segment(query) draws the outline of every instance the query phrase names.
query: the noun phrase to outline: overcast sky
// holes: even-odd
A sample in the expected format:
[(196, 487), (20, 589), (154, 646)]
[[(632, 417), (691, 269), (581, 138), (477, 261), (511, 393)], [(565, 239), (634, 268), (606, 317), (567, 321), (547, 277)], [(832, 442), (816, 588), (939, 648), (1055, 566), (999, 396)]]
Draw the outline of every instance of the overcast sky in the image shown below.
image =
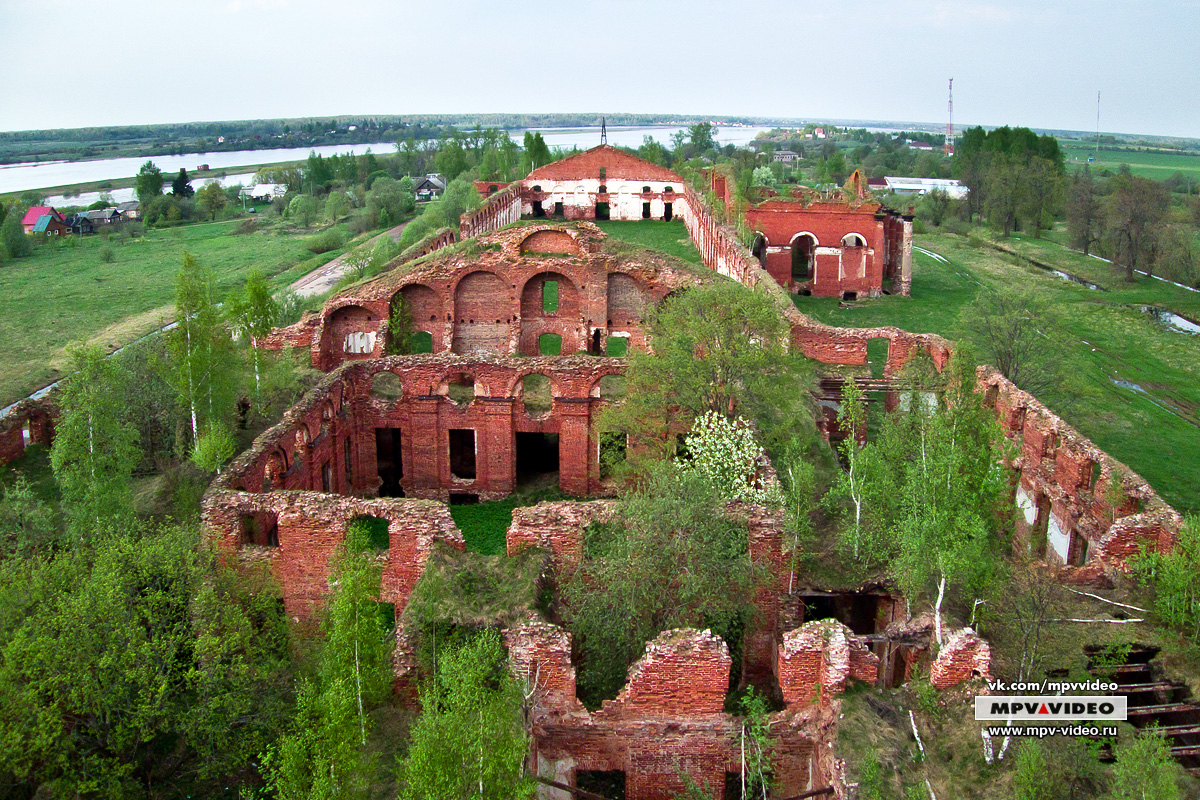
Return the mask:
[(1097, 91), (1102, 92), (1100, 127), (1106, 131), (1200, 137), (1200, 54), (1200, 0), (1008, 0), (1004, 2), (750, 0), (608, 0), (529, 3), (518, 0), (337, 0), (119, 0), (81, 5), (0, 0), (0, 130), (303, 116), (495, 112), (648, 112), (945, 122), (947, 78), (954, 77), (955, 123), (1094, 130)]

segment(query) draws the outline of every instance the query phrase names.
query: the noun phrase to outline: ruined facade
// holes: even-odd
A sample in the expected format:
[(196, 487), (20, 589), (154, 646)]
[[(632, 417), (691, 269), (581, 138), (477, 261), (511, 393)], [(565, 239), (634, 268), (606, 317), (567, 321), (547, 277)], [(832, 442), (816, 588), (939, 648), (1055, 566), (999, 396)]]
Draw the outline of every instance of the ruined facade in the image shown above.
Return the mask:
[[(895, 212), (872, 200), (865, 181), (857, 170), (840, 192), (824, 195), (805, 187), (796, 187), (789, 196), (780, 196), (772, 189), (759, 189), (762, 199), (744, 210), (745, 223), (754, 233), (752, 252), (769, 275), (789, 291), (808, 295), (849, 299), (875, 297), (885, 292), (907, 296), (912, 288), (912, 215)], [(729, 177), (714, 169), (710, 173), (710, 190), (729, 207), (732, 201)]]
[[(792, 306), (782, 288), (804, 288), (790, 269), (799, 234), (812, 234), (810, 292), (872, 293), (872, 285), (905, 291), (912, 233), (907, 221), (866, 205), (768, 200), (755, 208), (764, 247), (752, 254), (679, 176), (609, 148), (597, 148), (486, 192), (484, 206), (462, 217), (463, 242), (440, 230), (396, 261), (388, 273), (344, 290), (319, 313), (269, 337), (267, 347), (306, 348), (327, 377), (213, 482), (202, 503), (205, 525), (228, 554), (268, 562), (280, 580), (288, 614), (309, 617), (327, 593), (331, 557), (355, 519), (383, 520), (387, 534), (375, 553), (384, 567), (380, 601), (393, 604), (399, 617), (435, 545), (465, 546), (444, 502), (502, 497), (519, 485), (523, 469), (556, 474), (562, 491), (582, 497), (606, 492), (595, 419), (625, 366), (621, 358), (599, 358), (616, 338), (635, 348), (645, 345), (641, 322), (647, 307), (703, 279), (668, 260), (606, 249), (604, 234), (585, 221), (512, 225), (523, 215), (578, 219), (682, 219), (708, 270), (774, 293), (790, 327), (790, 344), (810, 358), (854, 372), (875, 355), (885, 387), (920, 352), (941, 369), (951, 353), (949, 341), (894, 328), (838, 329), (808, 319)], [(570, 634), (550, 621), (533, 617), (505, 631), (511, 663), (531, 693), (532, 762), (540, 775), (571, 785), (596, 774), (621, 775), (629, 799), (668, 798), (683, 790), (682, 774), (717, 797), (740, 768), (738, 722), (723, 710), (733, 665), (726, 643), (705, 630), (668, 630), (649, 643), (618, 697), (589, 712), (576, 697)], [(830, 786), (840, 798), (846, 794), (832, 746), (838, 695), (854, 680), (888, 687), (908, 679), (924, 652), (903, 627), (902, 602), (882, 594), (853, 598), (791, 590), (779, 512), (755, 506), (732, 506), (748, 524), (750, 556), (770, 577), (753, 598), (760, 617), (743, 638), (741, 680), (771, 690), (784, 705), (770, 720), (780, 764), (774, 777), (781, 797)], [(982, 393), (1020, 449), (1011, 464), (1019, 479), (1016, 501), (1023, 513), (1021, 541), (1050, 560), (1076, 565), (1082, 578), (1115, 567), (1141, 542), (1169, 548), (1180, 519), (1148, 486), (999, 375), (984, 369), (979, 376)], [(507, 541), (510, 554), (532, 546), (548, 552), (550, 577), (579, 563), (587, 524), (613, 514), (610, 500), (551, 503), (515, 510)], [(971, 631), (952, 632), (929, 672), (938, 687), (989, 675), (987, 645)], [(17, 458), (27, 441), (50, 441), (53, 417), (44, 405), (29, 402), (0, 421), (0, 458)], [(399, 307), (430, 354), (385, 357)], [(556, 341), (561, 356), (538, 356)], [(859, 234), (864, 242), (843, 243), (846, 233)], [(543, 786), (542, 797), (566, 797)]]
[[(648, 308), (673, 291), (696, 284), (704, 276), (681, 270), (676, 262), (647, 253), (642, 256), (608, 252), (604, 246), (606, 237), (593, 225), (561, 223), (511, 227), (487, 233), (453, 247), (444, 247), (342, 293), (328, 301), (319, 317), (310, 317), (267, 338), (265, 347), (309, 346), (314, 366), (327, 371), (346, 361), (380, 358), (389, 348), (389, 320), (397, 306), (406, 309), (412, 327), (402, 335), (424, 335), (431, 353), (449, 352), (466, 356), (501, 355), (537, 355), (542, 352), (602, 354), (610, 350), (610, 338), (624, 339), (622, 350), (645, 346), (641, 322)], [(480, 220), (492, 219), (492, 204), (473, 213)], [(504, 214), (490, 224), (502, 229)], [(494, 196), (502, 206), (504, 197)]]

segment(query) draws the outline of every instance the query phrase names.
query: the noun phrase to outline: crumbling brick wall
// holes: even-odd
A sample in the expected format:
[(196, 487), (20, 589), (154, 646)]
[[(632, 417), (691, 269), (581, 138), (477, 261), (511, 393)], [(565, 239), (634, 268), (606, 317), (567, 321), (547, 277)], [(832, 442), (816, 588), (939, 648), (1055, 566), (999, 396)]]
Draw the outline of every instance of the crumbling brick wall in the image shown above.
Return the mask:
[(54, 437), (54, 420), (58, 414), (55, 393), (52, 391), (39, 399), (25, 399), (11, 406), (0, 420), (0, 464), (10, 463), (21, 457), (29, 444), (39, 444), (50, 447)]
[[(487, 189), (480, 192), (486, 197), (484, 204), (476, 210), (462, 214), (460, 218), (460, 237), (466, 239), (496, 230), (519, 220), (521, 215), (521, 195), (519, 183), (489, 194)], [(476, 182), (476, 189), (484, 182)], [(488, 187), (497, 184), (491, 183)]]
[(991, 679), (990, 667), (991, 663), (990, 645), (970, 628), (964, 628), (948, 634), (930, 669), (930, 682), (935, 688), (943, 689), (976, 678)]
[[(366, 499), (334, 496), (313, 492), (279, 491), (252, 493), (223, 489), (209, 490), (202, 503), (202, 521), (221, 549), (245, 558), (267, 558), (281, 586), (286, 612), (296, 618), (309, 617), (329, 592), (330, 561), (338, 545), (344, 542), (349, 524), (355, 519), (368, 516), (384, 519), (388, 524), (389, 547), (376, 555), (384, 565), (380, 601), (394, 604), (399, 615), (421, 574), (434, 542), (442, 542), (461, 550), (465, 544), (445, 505), (431, 501), (396, 499)], [(258, 545), (244, 541), (244, 517), (270, 518), (277, 526), (276, 544)]]
[[(1019, 449), (1010, 466), (1019, 473), (1015, 499), (1018, 507), (1017, 541), (1034, 555), (1058, 564), (1081, 567), (1087, 564), (1109, 569), (1127, 570), (1126, 558), (1144, 544), (1156, 550), (1170, 550), (1183, 520), (1142, 478), (1106, 454), (1028, 393), (1020, 390), (993, 368), (981, 367), (977, 376), (982, 402), (994, 410), (1006, 435)], [(1044, 540), (1044, 551), (1035, 553), (1035, 539)]]
[[(685, 792), (685, 777), (699, 787), (708, 786), (710, 797), (721, 798), (726, 774), (740, 772), (740, 720), (723, 712), (731, 662), (725, 643), (709, 632), (690, 629), (666, 631), (647, 644), (645, 653), (629, 670), (629, 680), (617, 699), (605, 702), (602, 709), (591, 714), (568, 695), (574, 682), (568, 656), (571, 648), (570, 635), (550, 624), (531, 621), (505, 633), (516, 649), (510, 652), (510, 665), (532, 693), (530, 722), (533, 735), (531, 763), (538, 774), (572, 785), (581, 771), (623, 771), (626, 776), (626, 797), (630, 800), (668, 800)], [(811, 707), (772, 714), (769, 729), (778, 758), (774, 789), (783, 797), (829, 783), (828, 762), (820, 758), (832, 736), (833, 711)], [(538, 796), (561, 797), (546, 790)]]
[(834, 696), (845, 691), (847, 680), (852, 679), (875, 683), (878, 676), (879, 659), (859, 637), (855, 637), (846, 625), (831, 619), (823, 619), (807, 623), (784, 634), (778, 657), (777, 674), (784, 701), (789, 706), (819, 702), (828, 705)]
[[(453, 351), (462, 354), (539, 354), (543, 334), (561, 335), (561, 353), (602, 352), (609, 335), (627, 336), (634, 347), (645, 343), (640, 323), (645, 309), (675, 290), (699, 282), (699, 278), (664, 261), (636, 256), (612, 256), (602, 251), (603, 234), (591, 224), (510, 227), (475, 239), (450, 250), (397, 263), (376, 279), (350, 289), (328, 301), (318, 321), (308, 320), (269, 336), (268, 347), (297, 346), (308, 331), (313, 366), (327, 371), (348, 360), (382, 356), (389, 341), (388, 319), (398, 297), (407, 303), (413, 331), (429, 333), (433, 352)], [(559, 303), (554, 309), (544, 306), (541, 287), (549, 280), (557, 282)], [(610, 286), (618, 291), (610, 300)]]

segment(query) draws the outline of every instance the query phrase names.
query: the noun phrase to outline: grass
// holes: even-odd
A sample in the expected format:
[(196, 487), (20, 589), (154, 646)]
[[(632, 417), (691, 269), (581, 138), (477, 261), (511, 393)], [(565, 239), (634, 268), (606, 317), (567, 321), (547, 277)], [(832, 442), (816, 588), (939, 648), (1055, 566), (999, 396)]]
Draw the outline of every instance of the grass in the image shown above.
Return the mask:
[[(1192, 179), (1193, 183), (1200, 183), (1200, 156), (1174, 152), (1111, 150), (1101, 149), (1097, 155), (1093, 145), (1081, 143), (1062, 143), (1061, 147), (1066, 157), (1068, 167), (1078, 169), (1086, 165), (1094, 172), (1106, 170), (1116, 173), (1122, 164), (1128, 164), (1133, 174), (1157, 180), (1163, 180), (1178, 172)], [(1089, 164), (1087, 159), (1094, 156), (1096, 160)]]
[(597, 226), (608, 236), (677, 257), (690, 263), (698, 265), (702, 263), (700, 254), (690, 239), (682, 221), (677, 219), (672, 221), (650, 220), (624, 221), (596, 221)]
[[(1028, 287), (1049, 300), (1074, 343), (1064, 357), (1061, 388), (1039, 395), (1039, 399), (1112, 456), (1139, 473), (1173, 506), (1182, 512), (1200, 508), (1200, 338), (1169, 330), (1139, 310), (1141, 305), (1157, 304), (1196, 319), (1200, 311), (1200, 295), (1143, 277), (1129, 285), (1112, 265), (1071, 252), (1049, 241), (1012, 237), (1002, 245), (1106, 286), (1110, 291), (1094, 291), (1032, 266), (1017, 257), (978, 246), (978, 240), (943, 234), (919, 236), (916, 244), (948, 258), (947, 264), (915, 252), (912, 298), (886, 297), (839, 309), (837, 299), (797, 297), (793, 301), (802, 312), (831, 325), (858, 327), (891, 324), (909, 331), (937, 333), (957, 341), (971, 339), (962, 321), (982, 288)], [(1116, 386), (1115, 379), (1140, 385), (1142, 392)]]
[[(124, 240), (115, 235), (105, 242), (98, 236), (50, 242), (36, 249), (30, 257), (5, 261), (0, 269), (0, 375), (0, 406), (8, 404), (61, 377), (66, 363), (65, 345), (82, 340), (91, 341), (110, 351), (160, 327), (173, 315), (175, 278), (185, 249), (213, 272), (219, 296), (240, 284), (250, 266), (264, 270), (277, 286), (319, 267), (337, 254), (332, 252), (316, 258), (304, 247), (314, 234), (294, 234), (279, 230), (233, 236), (240, 220), (193, 224), (165, 230), (147, 230), (144, 236)], [(112, 262), (103, 261), (104, 248), (112, 248)]]
[(468, 551), (485, 555), (500, 555), (506, 553), (506, 534), (512, 523), (512, 513), (514, 508), (535, 505), (539, 502), (563, 499), (562, 492), (555, 487), (528, 492), (517, 492), (501, 500), (465, 505), (453, 505), (449, 507), (451, 515), (464, 537)]

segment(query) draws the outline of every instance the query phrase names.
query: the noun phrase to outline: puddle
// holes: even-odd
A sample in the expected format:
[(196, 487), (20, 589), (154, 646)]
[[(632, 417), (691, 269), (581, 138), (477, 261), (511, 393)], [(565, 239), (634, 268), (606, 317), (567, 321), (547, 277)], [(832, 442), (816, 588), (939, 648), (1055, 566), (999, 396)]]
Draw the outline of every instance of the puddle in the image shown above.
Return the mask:
[(1150, 402), (1161, 409), (1186, 422), (1194, 427), (1200, 428), (1193, 420), (1182, 414), (1175, 408), (1173, 408), (1161, 402), (1140, 385), (1130, 381), (1110, 377), (1110, 381), (1116, 386), (1130, 390), (1143, 396)]
[(1200, 334), (1200, 324), (1180, 315), (1152, 306), (1142, 306), (1141, 311), (1150, 315), (1155, 319), (1176, 330), (1190, 334)]
[(1053, 274), (1065, 280), (1073, 281), (1086, 287), (1091, 290), (1100, 291), (1108, 291), (1104, 287), (1086, 280), (1079, 277), (1058, 269), (1049, 269)]

